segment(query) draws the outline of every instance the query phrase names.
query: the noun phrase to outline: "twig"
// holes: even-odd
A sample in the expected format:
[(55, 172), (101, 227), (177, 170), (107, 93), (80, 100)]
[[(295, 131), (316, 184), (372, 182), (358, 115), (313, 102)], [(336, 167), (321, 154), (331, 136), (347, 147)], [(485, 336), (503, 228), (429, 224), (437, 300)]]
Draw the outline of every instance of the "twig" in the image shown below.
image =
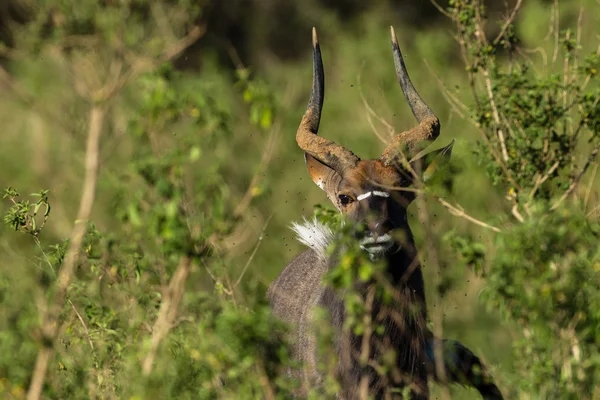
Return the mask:
[[(587, 86), (591, 79), (592, 75), (590, 72), (586, 77), (582, 85), (580, 90), (583, 91)], [(596, 56), (600, 56), (600, 46), (599, 44), (596, 50)], [(596, 35), (598, 36), (596, 37), (600, 39), (600, 35)]]
[(262, 174), (268, 165), (274, 152), (274, 147), (275, 140), (279, 134), (281, 127), (280, 122), (277, 122), (272, 128), (267, 143), (266, 148), (261, 159), (259, 166), (250, 183), (244, 195), (234, 210), (234, 215), (236, 218), (241, 216), (248, 208), (253, 198), (255, 197), (254, 192), (255, 187), (257, 186), (261, 179)]
[(94, 350), (94, 346), (88, 329), (86, 324), (82, 317), (70, 299), (68, 299), (68, 301), (81, 323), (84, 329), (89, 343), (92, 350), (93, 351)]
[(454, 110), (461, 118), (466, 119), (465, 115), (461, 111), (457, 106), (460, 106), (464, 112), (470, 112), (469, 108), (452, 93), (450, 91), (440, 78), (435, 72), (426, 59), (423, 60), (430, 72), (435, 78), (438, 84), (438, 86), (446, 98), (446, 99), (450, 105)]
[(594, 166), (591, 178), (590, 179), (584, 202), (584, 210), (587, 209), (587, 206), (590, 195), (591, 194), (592, 186), (594, 182), (598, 167), (598, 163), (594, 163)]
[(501, 123), (498, 110), (495, 102), (492, 89), (491, 80), (487, 68), (482, 68), (482, 71), (490, 105), (492, 109), (492, 115), (496, 124), (497, 135), (500, 143), (502, 155), (505, 162), (509, 162), (509, 158), (505, 143), (504, 136), (501, 126)]
[(496, 227), (479, 220), (467, 214), (461, 206), (454, 206), (449, 203), (443, 199), (439, 197), (434, 195), (433, 197), (441, 204), (448, 209), (450, 213), (454, 215), (465, 219), (473, 223), (499, 233), (503, 231)]
[(246, 272), (246, 271), (249, 266), (262, 242), (264, 233), (265, 233), (267, 227), (274, 214), (271, 214), (268, 218), (264, 225), (259, 237), (257, 243), (240, 274), (240, 275), (236, 281), (233, 285), (234, 290), (237, 286), (238, 286)]
[(507, 29), (513, 21), (522, 4), (522, 0), (517, 0), (517, 2), (510, 15), (505, 22), (499, 33), (493, 41), (494, 44), (497, 44), (505, 34)]
[(438, 11), (447, 17), (451, 19), (452, 19), (452, 15), (441, 6), (438, 4), (436, 0), (430, 0), (433, 5), (435, 6)]
[[(357, 84), (359, 91), (360, 96), (364, 106), (367, 110), (369, 115), (375, 118), (386, 127), (390, 136), (395, 130), (394, 126), (378, 115), (370, 106), (366, 99), (362, 90), (361, 79), (360, 73), (357, 77)], [(371, 124), (373, 130), (377, 137), (383, 142), (387, 144), (390, 138), (386, 139), (381, 136), (372, 123), (372, 122), (369, 116), (368, 119)]]
[(529, 199), (528, 203), (529, 203), (533, 202), (534, 196), (538, 189), (550, 176), (557, 169), (559, 165), (559, 161), (556, 161), (547, 172), (546, 172), (542, 178), (538, 179), (537, 179), (531, 192), (530, 191)]
[(554, 24), (554, 49), (553, 53), (552, 62), (554, 64), (558, 58), (559, 42), (559, 0), (555, 0), (553, 6), (554, 16), (553, 20)]
[(522, 223), (524, 222), (524, 218), (523, 217), (520, 213), (518, 209), (518, 204), (516, 203), (514, 203), (512, 209), (511, 207), (511, 212), (520, 223)]
[(156, 59), (151, 59), (142, 57), (128, 56), (131, 67), (117, 79), (112, 81), (94, 93), (92, 97), (98, 101), (102, 101), (110, 98), (124, 87), (129, 82), (138, 76), (153, 69), (161, 64), (171, 60), (177, 56), (187, 48), (198, 40), (205, 33), (205, 27), (194, 26), (186, 36), (174, 43), (166, 49), (161, 56)]
[(180, 259), (179, 264), (171, 279), (169, 286), (163, 298), (157, 318), (152, 329), (150, 349), (142, 363), (142, 371), (144, 376), (148, 376), (152, 370), (153, 364), (159, 345), (168, 334), (172, 327), (181, 301), (185, 290), (185, 282), (190, 272), (192, 263), (189, 257), (185, 256)]
[(592, 151), (589, 156), (581, 171), (574, 179), (570, 185), (556, 203), (552, 206), (550, 210), (552, 211), (558, 208), (563, 201), (574, 191), (577, 185), (589, 167), (594, 161), (597, 155), (600, 150), (600, 144), (598, 144)]
[(165, 12), (164, 8), (162, 6), (161, 2), (157, 1), (150, 1), (150, 7), (151, 13), (155, 21), (157, 26), (161, 33), (162, 37), (167, 39), (167, 41), (175, 41), (176, 36), (174, 34)]
[[(471, 216), (465, 212), (462, 206), (458, 205), (455, 206), (451, 204), (437, 195), (423, 189), (403, 187), (383, 185), (378, 185), (387, 190), (409, 192), (414, 193), (417, 195), (421, 194), (428, 195), (432, 197), (446, 208), (455, 216), (463, 218), (471, 222), (483, 227), (494, 231), (499, 233), (503, 231), (502, 230), (492, 225), (486, 223)], [(415, 171), (415, 175), (418, 176), (416, 173)]]

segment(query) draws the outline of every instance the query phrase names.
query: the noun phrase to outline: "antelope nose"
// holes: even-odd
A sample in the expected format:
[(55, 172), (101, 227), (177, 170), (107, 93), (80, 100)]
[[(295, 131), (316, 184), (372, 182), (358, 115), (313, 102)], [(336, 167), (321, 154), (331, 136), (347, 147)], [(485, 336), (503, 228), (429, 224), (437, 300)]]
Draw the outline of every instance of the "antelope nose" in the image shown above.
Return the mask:
[(389, 232), (392, 228), (390, 223), (386, 221), (382, 220), (375, 220), (373, 221), (369, 221), (368, 226), (369, 230), (371, 233), (375, 238), (379, 236), (381, 236)]

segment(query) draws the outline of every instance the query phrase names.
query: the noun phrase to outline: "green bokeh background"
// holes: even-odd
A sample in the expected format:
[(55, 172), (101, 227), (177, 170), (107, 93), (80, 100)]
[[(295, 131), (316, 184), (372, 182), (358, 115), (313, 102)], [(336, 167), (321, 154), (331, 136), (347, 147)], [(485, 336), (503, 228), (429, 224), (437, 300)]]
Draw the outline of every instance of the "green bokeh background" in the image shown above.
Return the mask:
[[(246, 278), (268, 285), (303, 246), (293, 239), (290, 224), (312, 214), (313, 204), (326, 203), (326, 196), (310, 180), (295, 141), (296, 129), (308, 100), (312, 72), (310, 27), (318, 28), (326, 75), (326, 95), (319, 134), (348, 147), (363, 158), (376, 158), (386, 146), (373, 133), (360, 92), (379, 116), (393, 124), (398, 133), (416, 124), (395, 78), (389, 38), (389, 25), (395, 27), (411, 78), (417, 89), (440, 119), (443, 132), (431, 148), (440, 148), (456, 138), (452, 163), (461, 170), (455, 177), (451, 202), (460, 204), (470, 214), (485, 221), (509, 214), (505, 187), (492, 187), (472, 153), (473, 143), (480, 137), (464, 109), (449, 104), (445, 89), (469, 106), (473, 100), (451, 22), (429, 2), (379, 0), (366, 5), (358, 1), (241, 1), (208, 2), (202, 18), (208, 28), (204, 37), (175, 62), (176, 68), (186, 71), (189, 80), (199, 80), (219, 94), (217, 101), (232, 110), (234, 131), (229, 140), (219, 142), (213, 152), (201, 156), (226, 161), (231, 196), (242, 198), (266, 149), (270, 130), (260, 130), (248, 122), (248, 108), (243, 102), (233, 74), (237, 58), (274, 93), (276, 108), (273, 124), (275, 148), (258, 190), (265, 191), (253, 199), (242, 234), (230, 239), (231, 245), (225, 261), (235, 277), (243, 267), (259, 238), (263, 224), (272, 216)], [(75, 111), (57, 107), (73, 96), (66, 71), (42, 57), (11, 62), (9, 58), (1, 59), (19, 83), (36, 96), (34, 102), (79, 131), (75, 133), (62, 129), (26, 104), (0, 81), (0, 187), (14, 186), (26, 193), (48, 188), (53, 208), (51, 218), (41, 238), (42, 244), (52, 244), (69, 235), (77, 210), (83, 176), (84, 134)], [(496, 370), (502, 386), (502, 371), (510, 368), (514, 356), (510, 343), (520, 335), (518, 327), (507, 326), (493, 310), (484, 308), (478, 298), (483, 282), (471, 271), (455, 267), (448, 249), (440, 249), (447, 258), (455, 285), (439, 304), (429, 300), (428, 308), (443, 308), (445, 336), (462, 341)], [(111, 172), (127, 165), (134, 149), (123, 131), (128, 110), (126, 95), (112, 113), (113, 134), (104, 136), (101, 145), (101, 167), (92, 219), (100, 230), (119, 230), (119, 225), (110, 201), (115, 179)], [(563, 69), (561, 57), (553, 63), (555, 14), (552, 1), (525, 0), (516, 20), (517, 34), (524, 48), (537, 50), (524, 54), (535, 62), (539, 72)], [(0, 226), (0, 274), (23, 275), (21, 290), (25, 295), (35, 283), (27, 278), (26, 265), (38, 263), (35, 247), (26, 236), (12, 233), (8, 227)], [(588, 52), (594, 49), (600, 24), (600, 6), (596, 0), (560, 1), (559, 28), (576, 30), (581, 8), (585, 10), (579, 23), (582, 48)], [(453, 228), (486, 240), (490, 233), (432, 204), (434, 231), (440, 235)], [(501, 2), (491, 2), (487, 28), (491, 35), (498, 32), (505, 11)], [(10, 22), (20, 18), (7, 4), (0, 7), (3, 39), (10, 43)], [(422, 231), (413, 205), (409, 218), (418, 243), (422, 243)], [(455, 388), (455, 398), (469, 398), (474, 393)], [(432, 275), (425, 264), (426, 288), (431, 291)], [(375, 127), (385, 135), (385, 126), (373, 119)], [(5, 214), (7, 202), (0, 203), (0, 213)], [(202, 287), (202, 282), (190, 282), (190, 287)], [(190, 135), (195, 132), (172, 133)]]

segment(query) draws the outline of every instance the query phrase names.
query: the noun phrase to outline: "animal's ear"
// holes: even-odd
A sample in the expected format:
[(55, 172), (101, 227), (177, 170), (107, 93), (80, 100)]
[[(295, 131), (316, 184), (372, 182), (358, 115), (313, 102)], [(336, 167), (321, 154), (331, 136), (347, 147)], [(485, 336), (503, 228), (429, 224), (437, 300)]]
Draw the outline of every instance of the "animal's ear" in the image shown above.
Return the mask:
[(329, 195), (333, 195), (332, 190), (334, 190), (341, 179), (341, 176), (333, 169), (309, 154), (305, 152), (305, 160), (309, 174), (314, 183), (327, 193)]
[[(415, 171), (421, 171), (421, 177), (424, 183), (432, 178), (443, 166), (449, 162), (455, 140), (453, 139), (449, 145), (429, 153), (417, 159), (410, 162), (411, 166)], [(417, 163), (420, 163), (420, 168), (417, 168)]]

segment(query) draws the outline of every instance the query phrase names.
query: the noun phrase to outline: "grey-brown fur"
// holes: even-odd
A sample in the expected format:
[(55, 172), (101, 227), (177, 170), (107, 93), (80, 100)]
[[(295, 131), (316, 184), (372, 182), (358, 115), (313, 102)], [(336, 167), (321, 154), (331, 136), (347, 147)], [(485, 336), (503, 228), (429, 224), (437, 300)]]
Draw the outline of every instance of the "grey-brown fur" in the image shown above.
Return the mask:
[[(393, 387), (400, 388), (410, 383), (418, 387), (412, 392), (413, 400), (427, 399), (427, 375), (424, 348), (426, 329), (424, 325), (426, 317), (423, 283), (420, 268), (415, 268), (407, 275), (407, 268), (412, 262), (414, 251), (408, 246), (387, 256), (389, 275), (392, 283), (407, 302), (420, 308), (416, 316), (410, 316), (408, 312), (402, 312), (403, 305), (397, 303), (393, 310), (385, 310), (377, 304), (374, 305), (373, 318), (381, 318), (378, 322), (387, 328), (383, 339), (373, 336), (370, 345), (373, 360), (377, 359), (380, 352), (377, 347), (393, 348), (398, 354), (397, 367), (402, 376), (395, 382), (385, 382), (373, 369), (362, 370), (354, 354), (362, 350), (362, 337), (358, 337), (342, 329), (345, 319), (344, 305), (339, 296), (322, 284), (323, 277), (337, 261), (324, 259), (313, 249), (306, 250), (292, 260), (270, 287), (268, 293), (275, 315), (291, 324), (295, 332), (294, 356), (305, 364), (299, 377), (309, 388), (323, 383), (323, 376), (317, 369), (318, 355), (313, 334), (314, 330), (312, 312), (317, 307), (322, 307), (327, 310), (333, 326), (337, 333), (336, 350), (339, 362), (336, 373), (344, 389), (339, 398), (349, 400), (354, 399), (359, 391), (358, 386), (363, 375), (369, 376), (371, 394), (381, 397)], [(366, 285), (357, 286), (357, 290), (365, 296), (370, 286)]]

